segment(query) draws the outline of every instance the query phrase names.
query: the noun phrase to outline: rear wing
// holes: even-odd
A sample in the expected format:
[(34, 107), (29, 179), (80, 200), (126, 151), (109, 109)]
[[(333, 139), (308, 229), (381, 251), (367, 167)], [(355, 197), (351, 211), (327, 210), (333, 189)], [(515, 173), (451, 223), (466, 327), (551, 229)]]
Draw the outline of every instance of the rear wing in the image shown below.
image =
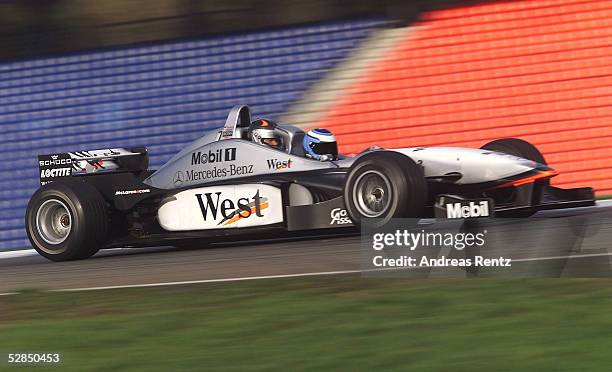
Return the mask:
[(143, 147), (126, 149), (122, 148), (82, 151), (44, 155), (39, 155), (38, 160), (41, 186), (51, 182), (55, 179), (81, 174), (101, 172), (122, 171), (128, 171), (137, 172), (146, 170), (148, 167), (148, 158), (147, 149)]

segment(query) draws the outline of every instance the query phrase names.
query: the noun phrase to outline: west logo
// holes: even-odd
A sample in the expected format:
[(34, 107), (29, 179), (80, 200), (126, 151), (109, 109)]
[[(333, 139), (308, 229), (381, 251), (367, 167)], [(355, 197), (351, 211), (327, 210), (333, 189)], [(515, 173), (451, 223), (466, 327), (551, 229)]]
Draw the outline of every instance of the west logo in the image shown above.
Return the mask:
[(257, 217), (263, 217), (262, 209), (263, 210), (268, 208), (268, 199), (260, 196), (259, 189), (252, 198), (248, 198), (244, 197), (233, 200), (222, 197), (222, 192), (198, 194), (195, 195), (198, 201), (202, 216), (205, 222), (210, 218), (215, 221), (222, 219), (217, 225), (229, 225), (243, 218), (248, 218), (254, 215)]
[(206, 153), (207, 152), (202, 153), (201, 151), (196, 152), (192, 152), (191, 165), (196, 165), (210, 163), (227, 162), (236, 160), (236, 148), (228, 148), (224, 149), (218, 149), (214, 151), (210, 150)]
[(489, 210), (489, 206), (488, 201), (484, 200), (478, 203), (471, 201), (466, 205), (459, 202), (452, 203), (446, 204), (446, 210), (447, 218), (464, 218), (487, 217), (490, 215)]
[(269, 169), (273, 170), (290, 169), (293, 163), (291, 159), (290, 159), (283, 161), (276, 159), (268, 159), (267, 162)]

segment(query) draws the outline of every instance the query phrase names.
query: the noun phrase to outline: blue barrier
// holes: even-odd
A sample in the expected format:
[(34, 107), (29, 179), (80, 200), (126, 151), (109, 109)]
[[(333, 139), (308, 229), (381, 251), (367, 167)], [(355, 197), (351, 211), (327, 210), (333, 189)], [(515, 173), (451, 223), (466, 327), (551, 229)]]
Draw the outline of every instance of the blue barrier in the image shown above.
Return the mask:
[(230, 108), (239, 103), (249, 104), (255, 114), (272, 118), (278, 117), (314, 82), (318, 80), (373, 30), (386, 24), (384, 20), (360, 20), (327, 23), (245, 34), (90, 52), (49, 58), (0, 64), (0, 159), (0, 251), (30, 246), (24, 228), (25, 209), (30, 196), (38, 188), (36, 154), (114, 147), (148, 146), (152, 168), (161, 165), (184, 145), (208, 130), (222, 125)]

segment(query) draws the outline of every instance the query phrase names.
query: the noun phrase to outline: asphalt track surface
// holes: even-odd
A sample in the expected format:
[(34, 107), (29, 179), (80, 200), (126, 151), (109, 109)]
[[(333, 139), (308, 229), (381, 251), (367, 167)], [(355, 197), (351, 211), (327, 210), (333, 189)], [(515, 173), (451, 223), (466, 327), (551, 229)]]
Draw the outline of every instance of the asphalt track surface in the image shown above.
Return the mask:
[[(226, 244), (204, 249), (180, 250), (168, 247), (133, 249), (117, 249), (102, 251), (90, 259), (70, 262), (51, 262), (31, 251), (0, 253), (0, 295), (32, 288), (48, 290), (94, 289), (101, 288), (180, 284), (197, 282), (242, 280), (259, 278), (359, 272), (362, 268), (359, 235), (264, 242), (247, 242)], [(603, 229), (612, 232), (612, 203), (606, 200), (595, 207), (571, 210), (540, 212), (547, 216), (556, 217), (579, 215), (588, 218), (587, 224), (603, 222)], [(525, 247), (515, 258), (519, 261), (543, 261), (563, 258), (566, 253), (531, 247)], [(606, 241), (596, 243), (594, 248), (589, 251), (573, 253), (577, 257), (594, 259), (608, 264), (612, 250), (607, 250), (612, 233), (598, 233)], [(553, 238), (551, 245), (557, 244)]]

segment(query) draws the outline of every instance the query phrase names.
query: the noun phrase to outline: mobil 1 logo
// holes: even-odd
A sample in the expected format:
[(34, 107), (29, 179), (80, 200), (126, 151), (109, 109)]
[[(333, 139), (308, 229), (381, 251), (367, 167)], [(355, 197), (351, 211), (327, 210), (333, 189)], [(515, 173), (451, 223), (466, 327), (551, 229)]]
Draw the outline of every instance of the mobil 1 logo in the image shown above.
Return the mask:
[(202, 151), (193, 152), (191, 158), (191, 165), (210, 164), (224, 162), (230, 162), (236, 160), (236, 148), (227, 148), (223, 149), (218, 149), (214, 150)]
[(50, 183), (54, 179), (71, 176), (72, 172), (72, 160), (69, 154), (65, 153), (63, 154), (43, 155), (39, 155), (38, 158), (40, 177), (41, 186)]
[(494, 205), (493, 200), (489, 198), (477, 199), (465, 199), (451, 195), (440, 195), (434, 207), (435, 218), (454, 219), (479, 218), (486, 217), (494, 217)]

